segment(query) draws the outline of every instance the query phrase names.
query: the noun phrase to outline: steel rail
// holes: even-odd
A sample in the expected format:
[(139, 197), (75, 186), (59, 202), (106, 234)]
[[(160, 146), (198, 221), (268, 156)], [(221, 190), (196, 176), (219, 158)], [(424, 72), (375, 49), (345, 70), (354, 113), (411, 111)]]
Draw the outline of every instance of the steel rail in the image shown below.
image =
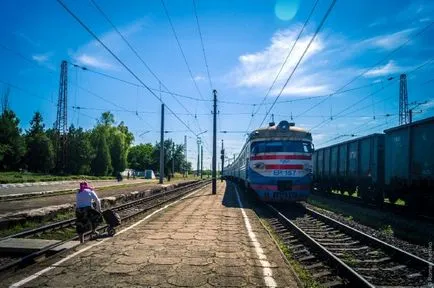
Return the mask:
[[(64, 220), (39, 227), (33, 229), (27, 230), (11, 235), (6, 236), (0, 239), (0, 241), (11, 238), (21, 238), (39, 234), (47, 231), (60, 229), (66, 227), (71, 226), (75, 224), (76, 218), (72, 218), (70, 219)], [(177, 192), (180, 189), (187, 188), (191, 187), (200, 182), (191, 183), (173, 189), (173, 190), (166, 191), (153, 195), (125, 203), (111, 208), (109, 209), (116, 211), (121, 211), (140, 204), (151, 201), (158, 198), (168, 194), (169, 193)]]
[[(121, 219), (125, 221), (135, 217), (143, 213), (169, 202), (181, 197), (186, 194), (192, 191), (206, 187), (210, 182), (210, 180), (206, 180), (204, 181), (199, 181), (191, 184), (176, 188), (172, 190), (156, 195), (150, 197), (146, 197), (146, 199), (151, 200), (164, 197), (164, 196), (185, 190), (180, 194), (140, 210)], [(53, 249), (62, 245), (70, 241), (78, 240), (78, 236), (74, 236), (74, 237), (48, 246), (43, 249), (37, 251), (14, 261), (6, 264), (0, 267), (0, 273), (11, 269), (15, 267), (18, 269), (29, 265), (34, 263), (34, 259), (38, 257), (46, 254)], [(126, 203), (115, 207), (116, 208), (122, 207), (121, 211), (128, 208), (126, 204), (132, 204), (130, 203)], [(96, 231), (104, 231), (109, 225), (103, 225), (102, 227), (98, 227)], [(85, 233), (85, 237), (91, 234), (90, 230), (89, 232)], [(75, 219), (67, 220), (61, 222), (71, 221), (75, 222)], [(140, 201), (138, 205), (142, 204), (146, 201)], [(132, 201), (138, 203), (139, 201)], [(144, 200), (143, 198), (138, 200)], [(160, 197), (153, 197), (158, 196)]]
[(410, 261), (417, 265), (423, 266), (426, 265), (434, 267), (434, 263), (426, 260), (420, 257), (405, 251), (397, 247), (385, 242), (366, 233), (358, 230), (321, 213), (306, 207), (304, 207), (308, 213), (337, 228), (342, 229), (354, 236), (358, 238), (362, 238), (364, 240), (374, 244), (376, 246), (381, 248), (390, 253), (393, 253), (398, 259), (406, 261)]
[(284, 222), (283, 224), (287, 225), (305, 240), (310, 243), (313, 248), (318, 251), (330, 261), (333, 266), (335, 266), (339, 272), (341, 274), (349, 280), (353, 286), (362, 287), (368, 287), (373, 288), (376, 286), (371, 283), (349, 266), (328, 250), (322, 245), (318, 242), (297, 226), (294, 222), (289, 219), (273, 206), (269, 204), (266, 205), (277, 214)]

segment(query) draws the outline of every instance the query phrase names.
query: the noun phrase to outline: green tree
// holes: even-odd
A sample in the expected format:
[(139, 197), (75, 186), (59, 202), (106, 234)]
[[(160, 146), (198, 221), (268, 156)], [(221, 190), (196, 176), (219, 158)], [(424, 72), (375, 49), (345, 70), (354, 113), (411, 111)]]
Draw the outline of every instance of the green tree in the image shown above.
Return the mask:
[(126, 156), (127, 149), (125, 143), (125, 136), (122, 132), (117, 131), (111, 136), (112, 138), (110, 150), (111, 160), (114, 175), (116, 175), (120, 172), (124, 171), (126, 167), (127, 163), (127, 154)]
[(104, 176), (109, 174), (111, 169), (111, 160), (109, 151), (109, 147), (108, 147), (105, 135), (102, 133), (97, 133), (96, 138), (96, 155), (92, 162), (91, 169), (92, 167), (92, 173), (97, 176)]
[(154, 166), (156, 161), (153, 158), (153, 154), (154, 148), (152, 144), (150, 143), (146, 143), (148, 144), (141, 144), (134, 146), (129, 149), (128, 156), (128, 167), (135, 170), (143, 171), (147, 169), (153, 169)]
[(90, 140), (90, 133), (86, 132), (81, 128), (76, 129), (72, 124), (68, 132), (68, 165), (67, 169), (68, 173), (75, 174), (85, 175), (90, 173), (91, 169), (90, 164), (93, 157), (94, 152)]
[(43, 118), (40, 112), (36, 111), (31, 121), (30, 122), (31, 127), (27, 134), (29, 137), (39, 134), (43, 134), (45, 125), (43, 123)]
[(27, 133), (26, 137), (27, 151), (26, 158), (26, 162), (30, 171), (47, 173), (51, 171), (54, 167), (55, 163), (55, 155), (53, 145), (51, 141), (44, 132), (44, 127), (42, 115), (38, 112), (36, 112), (30, 123), (31, 125), (30, 129)]
[(100, 124), (104, 126), (111, 126), (115, 123), (115, 119), (113, 114), (111, 112), (107, 111), (105, 112), (103, 112), (99, 120), (99, 124)]
[(118, 128), (119, 131), (125, 135), (125, 143), (126, 147), (130, 147), (132, 144), (134, 140), (134, 136), (129, 130), (127, 126), (126, 127), (123, 121), (121, 121), (117, 128)]
[(23, 137), (21, 135), (21, 130), (19, 127), (19, 120), (13, 111), (5, 109), (0, 117), (0, 170), (15, 170), (19, 168), (23, 157), (25, 153), (25, 145)]
[[(165, 157), (165, 175), (170, 172), (171, 173), (177, 172), (182, 173), (185, 171), (191, 171), (191, 163), (187, 162), (185, 158), (184, 151), (184, 146), (179, 144), (175, 145), (171, 138), (164, 141)], [(160, 145), (157, 141), (154, 151), (153, 156), (155, 163), (153, 167), (154, 171), (158, 171), (159, 169), (160, 149)], [(175, 161), (175, 171), (172, 171), (172, 161)]]

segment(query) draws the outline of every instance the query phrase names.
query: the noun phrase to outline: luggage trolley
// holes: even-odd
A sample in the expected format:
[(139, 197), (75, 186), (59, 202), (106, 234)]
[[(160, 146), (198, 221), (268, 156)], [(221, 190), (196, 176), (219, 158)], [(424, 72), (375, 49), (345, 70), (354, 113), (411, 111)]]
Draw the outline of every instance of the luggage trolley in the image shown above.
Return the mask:
[(109, 236), (113, 236), (116, 234), (116, 230), (115, 227), (119, 226), (121, 223), (121, 219), (119, 215), (114, 211), (110, 209), (108, 209), (104, 211), (103, 210), (102, 215), (104, 220), (107, 224), (108, 225), (107, 230), (107, 232)]

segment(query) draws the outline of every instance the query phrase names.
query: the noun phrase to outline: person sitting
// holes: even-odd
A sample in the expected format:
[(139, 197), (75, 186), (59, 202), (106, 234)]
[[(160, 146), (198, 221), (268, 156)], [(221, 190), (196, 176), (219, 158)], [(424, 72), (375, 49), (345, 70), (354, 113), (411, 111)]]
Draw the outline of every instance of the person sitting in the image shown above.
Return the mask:
[(80, 188), (76, 195), (76, 227), (77, 233), (79, 236), (81, 244), (84, 242), (84, 236), (85, 232), (91, 230), (93, 234), (99, 235), (96, 231), (97, 227), (101, 221), (101, 204), (100, 200), (92, 187), (85, 182), (80, 183)]

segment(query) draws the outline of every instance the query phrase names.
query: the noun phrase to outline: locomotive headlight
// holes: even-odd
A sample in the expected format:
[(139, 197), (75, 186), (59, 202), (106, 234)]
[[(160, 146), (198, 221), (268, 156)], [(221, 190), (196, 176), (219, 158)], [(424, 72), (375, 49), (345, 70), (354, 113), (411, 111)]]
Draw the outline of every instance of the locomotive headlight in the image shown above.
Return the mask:
[(257, 162), (253, 164), (253, 168), (256, 170), (264, 170), (265, 168), (265, 163), (261, 162)]

